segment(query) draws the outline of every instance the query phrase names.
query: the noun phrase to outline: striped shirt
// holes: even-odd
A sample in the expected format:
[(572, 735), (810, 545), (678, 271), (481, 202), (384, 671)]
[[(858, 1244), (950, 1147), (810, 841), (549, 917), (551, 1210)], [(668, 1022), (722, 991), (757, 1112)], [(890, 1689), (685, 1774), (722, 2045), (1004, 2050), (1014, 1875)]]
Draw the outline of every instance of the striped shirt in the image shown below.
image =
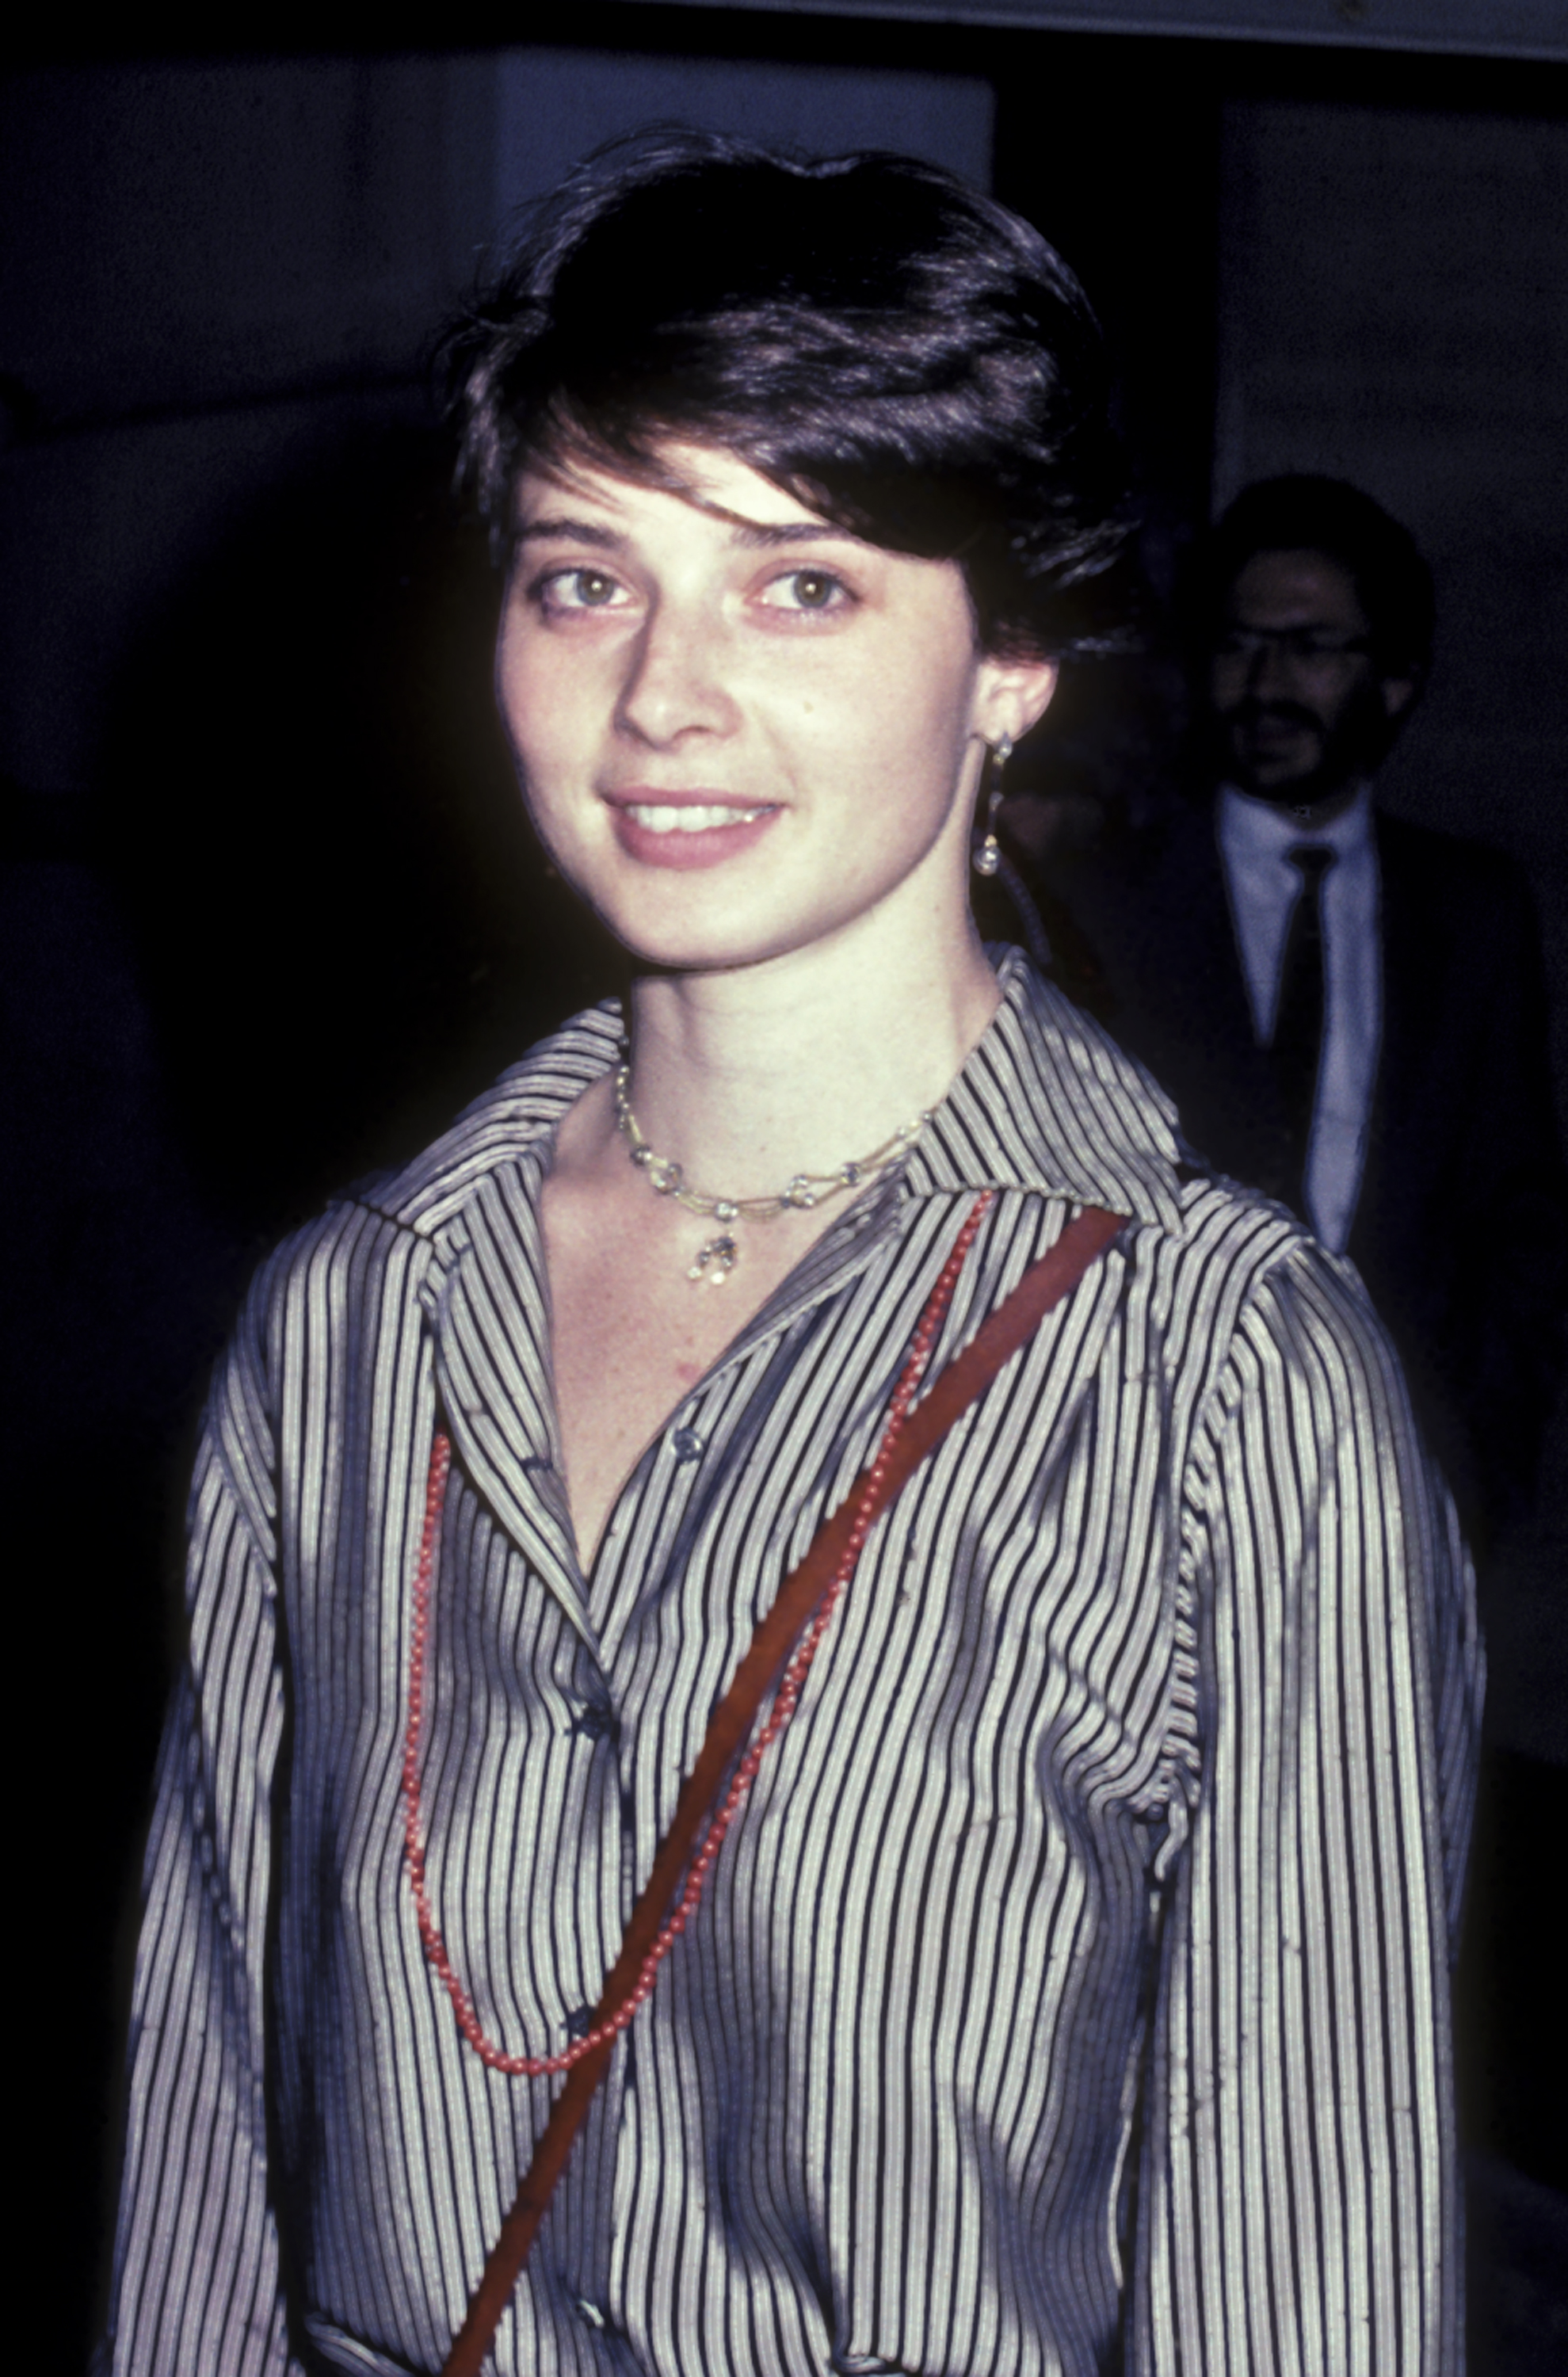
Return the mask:
[(1467, 1566), (1359, 1284), (1276, 1206), (1179, 1166), (1168, 1102), (1012, 952), (997, 1017), (913, 1153), (836, 1220), (641, 1453), (585, 1575), (568, 1519), (552, 1395), (540, 1198), (559, 1117), (617, 1056), (615, 1010), (585, 1014), (503, 1078), (426, 1156), (288, 1241), (260, 1275), (213, 1393), (192, 1499), (188, 1656), (163, 1748), (133, 2014), (128, 2145), (105, 2366), (172, 2376), (438, 2370), (558, 2084), (486, 2071), (423, 1956), (404, 1869), (400, 1785), (413, 1573), (437, 1411), (456, 1451), (432, 1606), (423, 1781), (433, 1909), (487, 2034), (510, 2052), (558, 2052), (594, 2001), (711, 1711), (780, 1583), (873, 1450), (909, 1334), (977, 1191), (996, 1191), (937, 1346), (949, 1359), (1084, 1202), (1129, 1213), (1131, 1224), (941, 1443), (873, 1532), (789, 1730), (771, 1752), (688, 1929), (616, 2053), (493, 2347), (497, 2371), (756, 2377), (838, 2372), (1270, 2371), (1383, 2377), (1460, 2366), (1447, 1976), (1472, 1786), (1480, 1667)]

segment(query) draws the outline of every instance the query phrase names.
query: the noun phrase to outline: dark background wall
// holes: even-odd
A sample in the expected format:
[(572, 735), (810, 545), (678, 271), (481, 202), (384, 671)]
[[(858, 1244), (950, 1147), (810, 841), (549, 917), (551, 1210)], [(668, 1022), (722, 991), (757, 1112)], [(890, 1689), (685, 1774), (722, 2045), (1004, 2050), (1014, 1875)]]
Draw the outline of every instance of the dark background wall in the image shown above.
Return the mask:
[[(357, 50), (38, 61), (0, 84), (0, 191), (9, 236), (0, 273), (0, 768), (6, 779), (0, 925), (9, 1380), (5, 1427), (19, 1675), (45, 1679), (25, 1903), (50, 1952), (50, 2113), (38, 2132), (39, 2267), (69, 2307), (65, 2335), (29, 2365), (76, 2369), (90, 2322), (126, 1949), (123, 1927), (171, 1647), (183, 1470), (205, 1372), (255, 1255), (333, 1184), (416, 1144), (541, 1029), (605, 984), (613, 962), (563, 905), (529, 841), (488, 702), (495, 585), (483, 543), (454, 511), (428, 368), (429, 340), (511, 209), (612, 131), (672, 117), (816, 148), (904, 147), (949, 162), (1039, 221), (1081, 271), (1108, 328), (1156, 589), (1215, 501), (1266, 471), (1325, 467), (1359, 480), (1415, 527), (1437, 567), (1442, 628), (1432, 693), (1388, 771), (1392, 805), (1516, 852), (1549, 919), (1560, 1072), (1568, 1063), (1562, 654), (1568, 513), (1561, 456), (1568, 151), (1561, 78), (1539, 66), (592, 5), (573, 18), (576, 49), (454, 46), (399, 56)], [(1558, 2178), (1534, 2061), (1499, 2056), (1496, 2035), (1546, 2032), (1548, 1985), (1525, 1889), (1492, 1885), (1514, 1840), (1536, 1882), (1568, 1752), (1568, 1469), (1562, 1432), (1539, 1519), (1494, 1564), (1491, 1822), (1471, 1990), (1474, 2138), (1536, 2182)]]
[[(1400, 815), (1509, 849), (1529, 871), (1545, 930), (1561, 1111), (1568, 1112), (1568, 136), (1562, 122), (1499, 111), (1310, 103), (1275, 98), (1227, 103), (1221, 119), (1215, 497), (1223, 503), (1249, 481), (1287, 469), (1321, 470), (1355, 479), (1414, 530), (1436, 573), (1440, 627), (1433, 676), (1423, 708), (1379, 778), (1379, 799)], [(1568, 1752), (1568, 1406), (1559, 1406), (1537, 1527), (1510, 1543), (1489, 1583), (1493, 1739), (1562, 1762)]]

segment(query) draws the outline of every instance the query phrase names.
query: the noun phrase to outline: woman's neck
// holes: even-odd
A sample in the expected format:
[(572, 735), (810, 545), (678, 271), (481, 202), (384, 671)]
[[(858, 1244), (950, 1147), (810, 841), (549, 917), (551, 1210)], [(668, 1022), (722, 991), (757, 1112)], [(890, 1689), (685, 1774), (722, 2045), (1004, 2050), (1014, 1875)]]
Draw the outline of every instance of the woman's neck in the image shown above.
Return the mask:
[(796, 1172), (824, 1173), (868, 1153), (940, 1099), (994, 1014), (999, 989), (967, 915), (952, 933), (919, 943), (862, 928), (835, 941), (730, 972), (638, 978), (632, 998), (632, 1105), (651, 1146), (679, 1162), (693, 1187), (734, 1197), (773, 1194)]

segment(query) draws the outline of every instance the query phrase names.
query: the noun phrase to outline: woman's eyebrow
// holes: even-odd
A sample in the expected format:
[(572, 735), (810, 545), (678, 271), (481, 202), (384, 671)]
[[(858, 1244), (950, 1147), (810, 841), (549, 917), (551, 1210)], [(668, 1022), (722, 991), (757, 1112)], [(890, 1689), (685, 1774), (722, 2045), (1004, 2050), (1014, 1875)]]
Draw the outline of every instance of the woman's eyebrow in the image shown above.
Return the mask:
[(619, 551), (625, 548), (628, 540), (623, 534), (604, 525), (564, 517), (553, 517), (524, 522), (515, 531), (515, 543), (521, 543), (528, 541), (558, 541), (583, 543), (609, 551)]
[(736, 519), (733, 542), (749, 548), (766, 549), (793, 543), (837, 541), (863, 545), (867, 542), (847, 529), (826, 522), (808, 520), (778, 523), (753, 522)]
[[(809, 520), (772, 523), (749, 520), (716, 507), (701, 506), (732, 525), (732, 542), (747, 549), (770, 549), (793, 543), (833, 541), (863, 545), (866, 541), (846, 529), (826, 522)], [(618, 552), (626, 550), (629, 542), (625, 534), (604, 524), (558, 515), (524, 522), (515, 532), (515, 543), (555, 541), (587, 544), (601, 550)]]

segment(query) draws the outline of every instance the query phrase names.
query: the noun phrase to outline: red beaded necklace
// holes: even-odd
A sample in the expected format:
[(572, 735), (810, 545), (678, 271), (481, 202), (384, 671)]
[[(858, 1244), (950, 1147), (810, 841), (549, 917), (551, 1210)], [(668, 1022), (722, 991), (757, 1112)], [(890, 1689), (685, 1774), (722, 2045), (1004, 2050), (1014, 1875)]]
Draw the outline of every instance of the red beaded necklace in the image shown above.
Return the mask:
[(896, 1386), (878, 1453), (868, 1472), (840, 1564), (786, 1666), (771, 1711), (760, 1725), (696, 1850), (678, 1899), (643, 1963), (634, 1987), (614, 2014), (555, 2056), (509, 2054), (485, 2037), (469, 1996), (452, 1965), (427, 1898), (423, 1822), (419, 1795), (419, 1762), (429, 1596), (451, 1457), (450, 1439), (437, 1429), (429, 1463), (424, 1527), (414, 1582), (408, 1714), (402, 1770), (407, 1869), (424, 1953), (449, 1993), (461, 2033), (488, 2068), (511, 2075), (535, 2077), (565, 2072), (628, 2027), (654, 1986), (659, 1966), (698, 1908), (709, 1872), (766, 1754), (794, 1715), (811, 1666), (869, 1533), (889, 1461), (908, 1417), (964, 1260), (993, 1197), (987, 1190), (976, 1200), (924, 1310)]

